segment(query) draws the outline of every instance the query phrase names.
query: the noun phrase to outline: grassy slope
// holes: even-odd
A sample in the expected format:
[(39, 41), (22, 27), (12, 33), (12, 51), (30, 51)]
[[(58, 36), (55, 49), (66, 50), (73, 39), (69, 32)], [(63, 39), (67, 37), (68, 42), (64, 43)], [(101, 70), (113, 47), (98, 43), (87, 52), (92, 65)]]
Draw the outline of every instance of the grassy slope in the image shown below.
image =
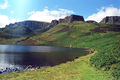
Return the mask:
[(94, 54), (90, 54), (90, 55), (79, 58), (72, 62), (68, 62), (64, 64), (61, 64), (57, 66), (53, 67), (45, 68), (33, 71), (27, 71), (20, 73), (13, 73), (2, 75), (0, 75), (0, 80), (111, 80), (113, 79), (108, 77), (110, 76), (108, 73), (106, 77), (105, 74), (107, 73), (102, 72), (98, 70), (97, 70), (89, 65), (89, 58)]
[[(113, 49), (116, 48), (120, 40), (120, 33), (118, 32), (112, 32), (108, 31), (107, 33), (97, 33), (91, 32), (91, 29), (93, 29), (97, 27), (102, 26), (109, 25), (107, 24), (95, 24), (79, 22), (75, 22), (72, 24), (62, 24), (58, 25), (46, 32), (41, 35), (40, 35), (33, 37), (32, 37), (27, 41), (20, 43), (21, 44), (30, 44), (26, 42), (35, 41), (31, 44), (35, 44), (39, 45), (44, 44), (48, 45), (61, 46), (68, 46), (73, 45), (71, 46), (76, 47), (81, 48), (79, 47), (90, 48), (94, 49), (98, 52), (94, 55), (102, 53), (106, 53), (106, 54), (111, 52), (115, 50)], [(112, 80), (112, 76), (108, 79), (109, 75), (105, 75), (107, 71), (99, 70), (101, 71), (95, 69), (95, 68), (90, 66), (89, 61), (89, 60), (92, 55), (93, 54), (86, 56), (85, 56), (78, 59), (73, 62), (67, 62), (69, 63), (59, 65), (51, 68), (47, 68), (34, 71), (27, 71), (20, 73), (13, 73), (5, 75), (0, 75), (0, 78), (4, 80), (8, 78), (12, 80), (41, 80), (41, 79), (44, 80), (71, 80), (69, 79), (75, 80), (110, 80), (110, 79)], [(104, 54), (100, 56), (103, 58)], [(95, 61), (99, 61), (100, 58), (97, 58), (99, 59)], [(110, 73), (112, 72), (111, 70)], [(15, 78), (16, 76), (16, 79)]]
[(51, 42), (56, 42), (54, 43), (58, 42), (59, 44), (60, 40), (71, 38), (69, 39), (75, 39), (85, 35), (85, 34), (90, 32), (90, 29), (93, 29), (99, 26), (94, 24), (89, 23), (79, 22), (75, 22), (71, 24), (66, 23), (60, 24), (56, 26), (44, 33), (40, 35), (33, 37), (32, 36), (29, 40), (19, 44), (27, 44), (27, 42), (35, 40), (34, 41), (33, 46), (35, 44), (39, 45), (43, 44), (47, 44), (47, 46), (49, 42), (51, 46), (53, 43)]

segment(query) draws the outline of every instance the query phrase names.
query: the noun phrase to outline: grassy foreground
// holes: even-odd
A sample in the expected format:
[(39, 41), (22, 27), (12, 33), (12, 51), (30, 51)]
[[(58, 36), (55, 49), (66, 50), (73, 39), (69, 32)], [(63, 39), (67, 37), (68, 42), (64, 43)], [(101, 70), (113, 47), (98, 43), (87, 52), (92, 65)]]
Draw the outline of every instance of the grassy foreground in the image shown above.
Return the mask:
[(110, 76), (108, 73), (106, 77), (106, 71), (105, 74), (102, 70), (102, 72), (98, 70), (97, 70), (89, 65), (89, 60), (92, 55), (95, 55), (93, 54), (89, 54), (91, 55), (84, 56), (77, 59), (71, 62), (69, 62), (62, 64), (52, 67), (51, 67), (40, 69), (33, 71), (27, 71), (20, 73), (13, 73), (2, 75), (0, 75), (0, 80), (111, 80), (113, 79), (108, 76)]

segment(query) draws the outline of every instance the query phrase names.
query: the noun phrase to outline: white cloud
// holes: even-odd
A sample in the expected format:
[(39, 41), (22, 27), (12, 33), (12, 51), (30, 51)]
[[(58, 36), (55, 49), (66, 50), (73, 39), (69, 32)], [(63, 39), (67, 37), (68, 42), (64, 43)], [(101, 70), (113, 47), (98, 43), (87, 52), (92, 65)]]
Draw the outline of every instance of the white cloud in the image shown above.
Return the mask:
[(9, 19), (8, 16), (4, 15), (0, 15), (0, 28), (2, 28), (11, 23), (14, 23), (18, 21), (15, 19)]
[[(52, 20), (56, 19), (63, 18), (68, 15), (71, 14), (73, 14), (75, 12), (65, 9), (53, 10), (51, 11), (46, 8), (42, 11), (33, 11), (29, 13), (30, 16), (28, 20), (44, 21), (49, 22)], [(22, 21), (24, 20), (17, 20), (13, 18), (10, 18), (6, 15), (0, 15), (0, 28), (6, 27), (4, 26), (11, 24), (9, 23), (13, 23)], [(10, 11), (11, 14), (15, 13), (13, 12), (15, 11)]]
[(102, 7), (98, 12), (93, 14), (86, 19), (87, 20), (94, 20), (98, 22), (100, 22), (104, 17), (109, 16), (120, 16), (120, 9), (119, 8), (111, 7)]
[(49, 10), (46, 8), (42, 11), (35, 11), (29, 12), (30, 17), (27, 19), (30, 20), (43, 21), (47, 22), (51, 22), (51, 21), (56, 19), (63, 18), (66, 16), (74, 13), (72, 10), (63, 9), (55, 10)]
[(0, 9), (6, 9), (8, 6), (8, 0), (4, 0), (4, 4), (0, 4)]

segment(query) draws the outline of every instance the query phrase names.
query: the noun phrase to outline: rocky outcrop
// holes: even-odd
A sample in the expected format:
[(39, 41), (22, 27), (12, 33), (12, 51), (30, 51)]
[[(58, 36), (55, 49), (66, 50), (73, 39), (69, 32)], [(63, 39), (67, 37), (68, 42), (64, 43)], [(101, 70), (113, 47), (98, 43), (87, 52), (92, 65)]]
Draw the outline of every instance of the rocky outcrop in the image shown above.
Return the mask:
[(75, 15), (70, 15), (72, 16), (68, 16), (63, 19), (55, 20), (54, 20), (50, 23), (50, 27), (52, 27), (60, 23), (71, 23), (75, 21), (84, 21), (84, 20), (83, 16)]
[(75, 21), (84, 21), (84, 20), (83, 16), (75, 15), (70, 15), (72, 16), (68, 16), (63, 19), (59, 19), (59, 23), (71, 23)]
[(98, 23), (96, 21), (92, 20), (87, 20), (86, 23)]
[(120, 16), (108, 16), (104, 18), (100, 23), (107, 23), (116, 24), (120, 24)]
[(52, 20), (49, 26), (49, 27), (53, 27), (58, 24), (60, 23), (56, 20)]
[(75, 15), (73, 15), (65, 17), (65, 20), (64, 18), (62, 22), (60, 21), (58, 22), (63, 23), (71, 23), (75, 21), (84, 21), (84, 20), (83, 16)]

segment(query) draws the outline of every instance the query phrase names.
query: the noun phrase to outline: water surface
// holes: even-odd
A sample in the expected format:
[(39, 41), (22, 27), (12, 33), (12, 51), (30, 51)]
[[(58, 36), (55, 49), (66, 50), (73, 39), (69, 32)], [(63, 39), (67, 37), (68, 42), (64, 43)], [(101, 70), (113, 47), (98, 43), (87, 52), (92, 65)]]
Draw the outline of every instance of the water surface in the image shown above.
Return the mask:
[(83, 56), (88, 54), (88, 53), (85, 49), (81, 48), (71, 48), (59, 47), (43, 46), (29, 46), (13, 45), (0, 45), (0, 69), (1, 73), (6, 73), (16, 71), (20, 71), (20, 72), (24, 70), (29, 70), (37, 67), (41, 68), (39, 67), (52, 66), (57, 65), (65, 62), (73, 60), (78, 57)]

